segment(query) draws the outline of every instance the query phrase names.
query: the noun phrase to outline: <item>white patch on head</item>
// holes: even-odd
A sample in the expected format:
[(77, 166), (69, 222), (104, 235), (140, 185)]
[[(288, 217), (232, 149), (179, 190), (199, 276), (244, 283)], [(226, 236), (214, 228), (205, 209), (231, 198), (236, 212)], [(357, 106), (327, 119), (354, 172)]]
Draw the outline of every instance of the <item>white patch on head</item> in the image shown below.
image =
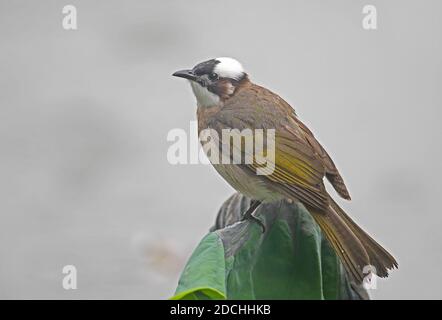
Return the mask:
[(197, 100), (197, 105), (203, 107), (208, 107), (215, 106), (219, 104), (220, 100), (219, 96), (209, 91), (208, 89), (193, 81), (189, 81), (191, 85), (194, 94)]
[(214, 72), (218, 74), (220, 78), (221, 77), (229, 78), (233, 79), (238, 80), (242, 78), (245, 72), (241, 64), (236, 60), (232, 58), (226, 57), (222, 57), (220, 58), (216, 58), (215, 60), (219, 61), (219, 63), (215, 65)]

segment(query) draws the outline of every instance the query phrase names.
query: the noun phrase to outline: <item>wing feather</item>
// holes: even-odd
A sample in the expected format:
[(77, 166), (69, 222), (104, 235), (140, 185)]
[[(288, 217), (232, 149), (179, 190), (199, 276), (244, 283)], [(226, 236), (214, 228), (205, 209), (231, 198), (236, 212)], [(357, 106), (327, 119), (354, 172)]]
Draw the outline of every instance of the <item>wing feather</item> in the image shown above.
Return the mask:
[[(221, 130), (226, 128), (239, 129), (242, 133), (244, 129), (261, 129), (265, 131), (269, 129), (275, 129), (275, 149), (274, 168), (273, 172), (268, 171), (266, 175), (260, 175), (266, 182), (272, 184), (275, 188), (288, 196), (295, 198), (306, 204), (324, 211), (329, 205), (329, 199), (322, 179), (327, 176), (339, 193), (345, 198), (349, 198), (348, 192), (339, 173), (330, 157), (311, 132), (297, 117), (294, 111), (285, 101), (275, 94), (264, 88), (253, 85), (247, 90), (242, 90), (226, 101), (225, 105), (207, 122), (207, 126), (216, 130), (221, 138)], [(241, 166), (251, 174), (256, 174), (258, 169), (265, 170), (264, 166), (257, 161), (256, 154), (246, 154), (253, 157), (253, 163)], [(244, 160), (245, 149), (243, 144), (240, 151)], [(220, 151), (222, 153), (222, 143), (228, 143), (221, 140)]]

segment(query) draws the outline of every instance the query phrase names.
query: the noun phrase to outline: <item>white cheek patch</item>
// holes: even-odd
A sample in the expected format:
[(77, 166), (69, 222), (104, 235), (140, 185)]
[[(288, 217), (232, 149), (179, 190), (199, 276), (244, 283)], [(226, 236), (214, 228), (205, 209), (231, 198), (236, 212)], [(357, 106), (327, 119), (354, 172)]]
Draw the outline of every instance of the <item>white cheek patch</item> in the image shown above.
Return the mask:
[(215, 94), (209, 91), (208, 89), (193, 81), (189, 81), (191, 85), (194, 94), (197, 100), (197, 102), (198, 106), (205, 107), (209, 107), (218, 105), (220, 101), (220, 98)]
[(214, 59), (220, 62), (215, 66), (214, 71), (216, 73), (222, 78), (229, 78), (237, 80), (240, 80), (243, 76), (245, 72), (241, 64), (236, 60), (232, 58), (224, 57), (222, 57)]

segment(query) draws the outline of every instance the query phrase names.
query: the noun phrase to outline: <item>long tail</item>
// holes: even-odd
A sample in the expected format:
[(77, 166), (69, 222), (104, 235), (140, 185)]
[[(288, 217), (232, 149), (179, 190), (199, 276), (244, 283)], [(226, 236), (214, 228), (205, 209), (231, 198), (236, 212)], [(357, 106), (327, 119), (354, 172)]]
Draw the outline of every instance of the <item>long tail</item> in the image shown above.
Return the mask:
[[(364, 231), (338, 206), (336, 202), (330, 197), (330, 206), (328, 212), (319, 212), (308, 208), (313, 217), (323, 232), (340, 259), (347, 271), (358, 284), (362, 283), (367, 271), (363, 269), (366, 266), (373, 266), (378, 277), (387, 277), (389, 269), (397, 268), (398, 264), (392, 255), (390, 254), (380, 245)], [(368, 270), (373, 272), (373, 269)]]

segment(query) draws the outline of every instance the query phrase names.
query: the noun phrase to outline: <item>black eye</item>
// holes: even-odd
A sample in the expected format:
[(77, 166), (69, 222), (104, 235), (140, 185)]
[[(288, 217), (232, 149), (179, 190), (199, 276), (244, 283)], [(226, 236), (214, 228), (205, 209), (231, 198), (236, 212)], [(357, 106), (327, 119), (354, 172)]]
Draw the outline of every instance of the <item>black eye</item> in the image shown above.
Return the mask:
[(217, 80), (218, 78), (218, 74), (216, 73), (213, 73), (209, 74), (209, 79), (212, 80)]

